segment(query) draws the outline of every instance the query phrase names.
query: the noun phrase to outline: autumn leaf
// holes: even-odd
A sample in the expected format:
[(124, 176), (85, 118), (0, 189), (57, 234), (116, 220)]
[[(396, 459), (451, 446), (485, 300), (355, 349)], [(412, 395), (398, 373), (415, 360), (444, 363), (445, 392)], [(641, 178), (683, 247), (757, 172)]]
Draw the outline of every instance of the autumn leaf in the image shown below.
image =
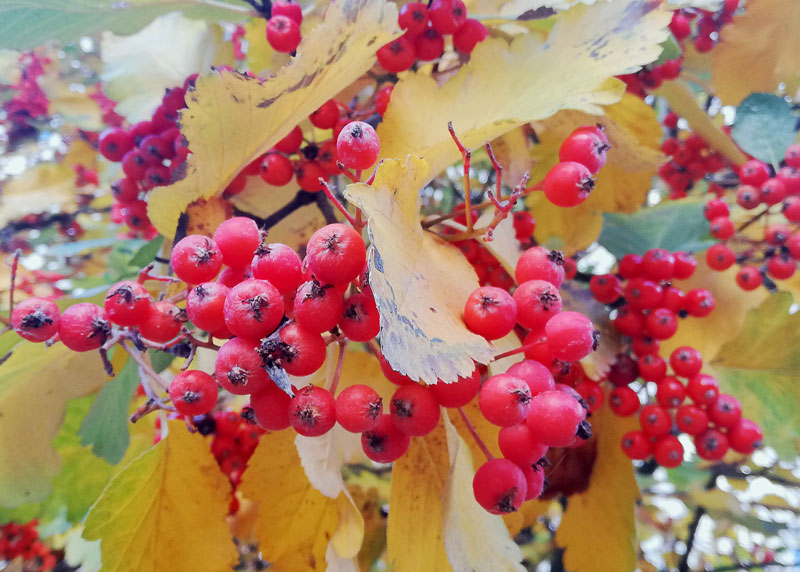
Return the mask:
[(420, 200), (417, 194), (429, 174), (425, 160), (410, 156), (407, 163), (396, 160), (386, 160), (379, 166), (373, 186), (358, 184), (348, 185), (344, 195), (363, 210), (367, 217), (370, 240), (370, 282), (380, 312), (382, 352), (394, 369), (411, 377), (433, 383), (439, 378), (445, 381), (455, 381), (459, 375), (466, 376), (474, 370), (473, 360), (487, 364), (493, 353), (491, 346), (482, 338), (468, 331), (461, 317), (466, 299), (479, 285), (474, 271), (458, 249), (422, 229), (419, 223)]
[[(14, 349), (9, 359), (0, 366), (0, 506), (12, 507), (44, 500), (51, 491), (51, 481), (61, 470), (61, 461), (51, 442), (59, 432), (68, 400), (89, 394), (99, 389), (107, 379), (100, 359), (96, 353), (75, 353), (60, 344), (47, 348), (42, 344), (22, 343)], [(31, 422), (31, 415), (36, 415), (36, 423)]]
[(452, 121), (456, 132), (467, 147), (473, 149), (524, 123), (549, 117), (562, 109), (575, 109), (594, 114), (602, 113), (601, 105), (612, 104), (622, 96), (624, 87), (610, 76), (632, 72), (657, 58), (661, 51), (660, 43), (667, 39), (670, 13), (663, 4), (638, 0), (624, 0), (615, 2), (599, 2), (591, 6), (579, 5), (560, 15), (544, 44), (533, 33), (516, 36), (509, 46), (503, 39), (488, 39), (477, 46), (467, 64), (441, 87), (432, 77), (419, 73), (405, 75), (395, 86), (388, 109), (378, 130), (381, 141), (381, 157), (404, 159), (409, 153), (423, 156), (430, 164), (429, 179), (437, 175), (460, 156), (447, 131), (447, 122)]
[(148, 213), (155, 227), (166, 236), (173, 236), (179, 216), (192, 201), (220, 194), (241, 168), (265, 152), (312, 112), (371, 67), (375, 60), (376, 47), (388, 42), (397, 34), (397, 14), (395, 6), (382, 0), (342, 0), (329, 6), (323, 22), (303, 38), (296, 57), (273, 77), (263, 81), (232, 72), (214, 73), (198, 78), (195, 91), (186, 96), (188, 108), (182, 112), (181, 127), (192, 151), (188, 160), (186, 178), (169, 186), (155, 189), (149, 197)]
[(597, 454), (587, 491), (569, 496), (567, 508), (556, 532), (556, 544), (565, 549), (564, 568), (573, 572), (632, 572), (637, 566), (634, 506), (639, 493), (630, 460), (622, 451), (620, 445), (622, 436), (627, 432), (638, 428), (635, 418), (621, 418), (614, 415), (608, 406), (602, 406), (591, 418), (592, 428), (597, 437)]
[(63, 163), (54, 164), (50, 163), (40, 163), (5, 184), (0, 199), (0, 227), (4, 227), (10, 222), (29, 214), (42, 212), (54, 208), (64, 208), (72, 205), (75, 197), (75, 174), (69, 166)]
[(571, 110), (562, 111), (547, 120), (534, 124), (540, 143), (533, 148), (533, 155), (536, 165), (531, 174), (533, 181), (541, 181), (558, 161), (558, 150), (564, 139), (578, 126), (600, 123), (606, 128), (610, 143), (606, 164), (597, 175), (595, 186), (586, 202), (572, 208), (562, 208), (551, 204), (541, 192), (532, 193), (527, 199), (527, 205), (537, 222), (534, 237), (540, 242), (570, 253), (583, 249), (597, 239), (602, 229), (602, 212), (634, 212), (642, 205), (651, 186), (650, 181), (663, 157), (658, 149), (662, 135), (662, 130), (652, 108), (632, 94), (625, 94), (619, 102), (605, 108), (605, 118)]
[(737, 105), (752, 92), (774, 92), (780, 83), (785, 83), (785, 92), (792, 95), (800, 86), (800, 62), (796, 56), (800, 50), (796, 30), (800, 22), (800, 4), (792, 0), (748, 0), (744, 13), (735, 17), (732, 23), (723, 27), (720, 32), (720, 41), (713, 51), (712, 79), (716, 95), (727, 105)]
[[(227, 479), (219, 469), (206, 441), (200, 434), (190, 434), (181, 420), (169, 423), (169, 435), (157, 445), (141, 455), (113, 478), (87, 516), (83, 536), (87, 540), (101, 540), (103, 570), (109, 572), (167, 570), (186, 570), (215, 572), (231, 567), (236, 561), (236, 551), (225, 520), (230, 499), (230, 486)], [(187, 523), (191, 523), (191, 534), (186, 533)]]
[(800, 430), (796, 422), (800, 401), (797, 390), (797, 372), (800, 367), (800, 354), (797, 350), (800, 339), (800, 315), (791, 312), (792, 297), (788, 292), (770, 294), (763, 303), (747, 312), (741, 330), (721, 347), (711, 362), (714, 373), (720, 382), (721, 389), (742, 399), (744, 415), (758, 423), (764, 431), (766, 445), (775, 449), (783, 459), (793, 459), (799, 454)]

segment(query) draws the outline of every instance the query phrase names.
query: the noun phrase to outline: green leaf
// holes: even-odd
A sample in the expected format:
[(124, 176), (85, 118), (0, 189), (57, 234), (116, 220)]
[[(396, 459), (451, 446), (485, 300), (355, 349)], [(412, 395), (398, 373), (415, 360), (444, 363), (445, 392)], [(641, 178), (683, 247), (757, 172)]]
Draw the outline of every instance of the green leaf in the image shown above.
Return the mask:
[(668, 39), (661, 44), (662, 50), (661, 54), (657, 60), (652, 65), (654, 66), (663, 64), (667, 61), (679, 58), (681, 57), (683, 52), (680, 46), (671, 34)]
[(130, 260), (129, 265), (141, 268), (151, 263), (163, 245), (164, 238), (161, 234), (155, 238), (139, 248)]
[(792, 303), (792, 295), (783, 291), (771, 295), (758, 307), (749, 311), (739, 333), (723, 345), (711, 363), (723, 391), (733, 394), (742, 401), (743, 415), (759, 424), (764, 432), (764, 444), (775, 449), (782, 458), (792, 461), (797, 456), (800, 437), (800, 427), (797, 423), (797, 413), (800, 409), (800, 394), (797, 390), (797, 373), (800, 367), (800, 313), (789, 314)]
[(151, 349), (149, 352), (153, 368), (156, 372), (160, 373), (169, 367), (175, 358), (173, 354), (166, 352)]
[(715, 244), (709, 234), (708, 223), (703, 214), (703, 203), (695, 200), (687, 199), (674, 201), (650, 208), (645, 208), (633, 214), (603, 213), (603, 228), (598, 242), (618, 258), (630, 253), (642, 255), (651, 248), (662, 248), (672, 251), (682, 250), (689, 252), (701, 251)]
[(79, 433), (81, 445), (91, 446), (94, 454), (105, 459), (108, 463), (117, 464), (122, 459), (128, 447), (130, 440), (128, 421), (128, 412), (132, 396), (139, 382), (138, 370), (134, 361), (129, 359), (116, 377), (104, 385), (83, 421)]
[(21, 50), (31, 49), (49, 40), (57, 40), (63, 43), (75, 41), (82, 36), (106, 30), (124, 34), (136, 32), (159, 16), (170, 12), (181, 11), (187, 18), (230, 21), (241, 18), (248, 13), (243, 3), (232, 0), (217, 0), (213, 7), (199, 0), (129, 0), (122, 2), (114, 0), (6, 0), (0, 3), (0, 47)]
[(734, 140), (743, 150), (759, 160), (766, 162), (777, 168), (784, 156), (787, 147), (795, 141), (796, 135), (795, 124), (797, 119), (792, 113), (789, 103), (781, 97), (766, 93), (754, 93), (747, 97), (738, 108), (734, 124), (731, 131), (731, 135)]

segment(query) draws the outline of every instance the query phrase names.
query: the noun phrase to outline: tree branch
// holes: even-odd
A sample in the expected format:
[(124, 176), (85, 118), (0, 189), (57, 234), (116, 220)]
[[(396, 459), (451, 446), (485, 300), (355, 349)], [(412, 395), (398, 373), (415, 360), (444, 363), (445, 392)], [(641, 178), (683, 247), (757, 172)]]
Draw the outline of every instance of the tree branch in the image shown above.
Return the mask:
[(695, 510), (692, 521), (689, 526), (688, 535), (686, 543), (686, 550), (680, 560), (677, 568), (678, 572), (690, 572), (688, 561), (691, 552), (695, 541), (698, 526), (701, 519), (706, 513), (705, 507), (698, 505)]

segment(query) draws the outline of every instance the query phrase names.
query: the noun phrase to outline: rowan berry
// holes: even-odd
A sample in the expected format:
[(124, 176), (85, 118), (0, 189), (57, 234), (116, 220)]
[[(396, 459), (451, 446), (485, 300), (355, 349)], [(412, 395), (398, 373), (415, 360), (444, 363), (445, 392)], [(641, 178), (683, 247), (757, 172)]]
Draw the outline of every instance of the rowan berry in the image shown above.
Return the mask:
[(11, 324), (17, 334), (30, 342), (44, 342), (52, 337), (59, 331), (60, 313), (58, 306), (52, 301), (36, 297), (32, 297), (17, 303), (11, 314)]
[(527, 492), (527, 481), (522, 469), (508, 459), (496, 458), (486, 462), (477, 470), (473, 480), (473, 490), (476, 501), (486, 510), (492, 514), (500, 515), (516, 511), (526, 498)]
[(327, 433), (334, 425), (336, 421), (335, 406), (335, 400), (329, 391), (320, 387), (310, 385), (299, 389), (289, 403), (289, 422), (298, 434), (308, 437), (315, 437)]
[(174, 377), (169, 386), (169, 397), (179, 414), (193, 416), (208, 413), (215, 405), (217, 398), (217, 386), (214, 378), (204, 372), (196, 370), (182, 371)]

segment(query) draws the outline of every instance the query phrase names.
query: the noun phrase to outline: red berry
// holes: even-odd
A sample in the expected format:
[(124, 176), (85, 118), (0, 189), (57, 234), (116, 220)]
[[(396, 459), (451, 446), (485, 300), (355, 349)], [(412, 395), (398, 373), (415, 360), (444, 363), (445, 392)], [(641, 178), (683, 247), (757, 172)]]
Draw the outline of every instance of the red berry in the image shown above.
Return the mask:
[(710, 221), (710, 232), (713, 237), (719, 240), (726, 240), (732, 237), (735, 233), (735, 227), (732, 221), (727, 217), (720, 216)]
[(424, 31), (428, 21), (428, 13), (427, 4), (423, 2), (414, 2), (403, 5), (400, 9), (398, 17), (398, 23), (401, 29), (407, 30), (409, 34), (415, 36), (420, 34)]
[(725, 434), (718, 430), (710, 428), (694, 439), (695, 446), (698, 454), (702, 459), (709, 460), (720, 460), (728, 450), (729, 446), (729, 441)]
[(424, 61), (431, 61), (437, 59), (442, 53), (444, 49), (444, 37), (434, 28), (429, 26), (419, 35), (414, 40), (414, 46), (417, 59)]
[(319, 436), (328, 432), (336, 423), (335, 404), (334, 399), (329, 391), (320, 387), (310, 385), (300, 389), (291, 400), (289, 407), (289, 421), (292, 427), (301, 435), (309, 437)]
[(410, 436), (398, 430), (395, 426), (389, 413), (379, 416), (376, 427), (362, 433), (361, 438), (362, 447), (366, 456), (375, 462), (388, 463), (397, 460), (407, 451), (410, 443)]
[(135, 181), (140, 181), (144, 178), (146, 169), (149, 166), (146, 155), (141, 151), (134, 149), (126, 153), (122, 160), (122, 168), (125, 176)]
[(286, 53), (290, 53), (296, 50), (301, 40), (301, 33), (299, 25), (296, 21), (286, 16), (278, 15), (274, 15), (267, 21), (266, 36), (268, 41), (272, 48), (279, 52)]
[(375, 110), (380, 116), (384, 116), (388, 107), (393, 89), (395, 84), (389, 84), (378, 91), (376, 95), (375, 102)]
[(215, 242), (206, 236), (198, 235), (189, 235), (180, 240), (173, 249), (171, 256), (171, 265), (177, 277), (189, 284), (197, 284), (210, 281), (219, 273), (223, 262), (222, 254)]
[(550, 447), (563, 447), (571, 445), (578, 435), (585, 438), (590, 435), (588, 423), (585, 422), (586, 412), (575, 397), (562, 391), (556, 390), (544, 392), (534, 397), (530, 403), (530, 410), (526, 422), (534, 439)]
[(249, 266), (253, 258), (253, 254), (260, 243), (260, 234), (257, 224), (252, 219), (245, 217), (234, 217), (221, 223), (214, 234), (214, 241), (222, 254), (224, 264), (233, 267), (244, 267)]
[(297, 182), (301, 189), (310, 192), (318, 192), (323, 190), (323, 185), (320, 179), (327, 180), (327, 175), (325, 171), (319, 163), (315, 161), (303, 161), (295, 166), (295, 173)]
[(378, 356), (380, 366), (384, 375), (388, 380), (396, 385), (412, 384), (416, 382), (410, 378), (394, 370), (385, 358), (381, 352)]
[(655, 282), (641, 277), (629, 279), (624, 291), (626, 300), (631, 307), (640, 310), (645, 310), (654, 309), (660, 306), (663, 298), (663, 289)]
[(594, 187), (595, 182), (592, 177), (592, 173), (585, 165), (572, 161), (557, 163), (546, 175), (543, 183), (545, 195), (550, 202), (557, 206), (564, 207), (573, 207), (586, 200)]
[(486, 462), (477, 470), (473, 480), (473, 490), (476, 501), (486, 510), (492, 514), (500, 515), (516, 511), (526, 498), (527, 492), (527, 480), (522, 470), (514, 463), (506, 459), (496, 458)]
[(561, 145), (559, 151), (559, 160), (562, 162), (576, 162), (583, 165), (593, 174), (598, 173), (605, 163), (608, 147), (607, 142), (594, 132), (588, 131), (577, 131), (568, 136)]
[(499, 374), (487, 379), (481, 388), (479, 394), (479, 407), (484, 417), (491, 423), (503, 427), (514, 425), (520, 423), (527, 417), (531, 400), (531, 393), (527, 383), (523, 380), (508, 374)]
[(652, 452), (652, 447), (650, 438), (641, 431), (632, 431), (623, 436), (621, 444), (623, 452), (630, 458), (636, 460), (643, 460), (649, 458)]
[(98, 142), (98, 151), (108, 160), (114, 162), (120, 162), (127, 152), (133, 149), (134, 143), (133, 135), (121, 128), (112, 127), (105, 130), (99, 135)]
[(542, 280), (529, 280), (519, 285), (513, 296), (517, 311), (516, 319), (522, 326), (531, 330), (540, 330), (552, 316), (561, 311), (562, 301), (557, 289), (549, 282)]
[(710, 421), (719, 427), (730, 428), (738, 424), (742, 415), (742, 409), (741, 402), (731, 395), (720, 393), (717, 398), (707, 409)]
[(616, 329), (625, 336), (634, 337), (640, 336), (644, 330), (644, 318), (642, 314), (634, 309), (629, 307), (622, 307), (617, 311), (617, 315), (613, 322)]
[(689, 314), (694, 317), (704, 317), (710, 314), (715, 307), (715, 300), (710, 291), (698, 288), (699, 289), (693, 289), (687, 292), (685, 298), (684, 307)]
[(258, 339), (272, 333), (280, 322), (283, 316), (283, 300), (278, 290), (267, 281), (251, 278), (231, 288), (226, 298), (224, 305), (225, 326), (235, 335), (252, 339)]
[(675, 259), (674, 255), (665, 249), (649, 249), (642, 257), (641, 270), (648, 279), (658, 282), (671, 279), (674, 273)]
[(727, 218), (730, 214), (729, 208), (723, 200), (719, 199), (713, 199), (704, 205), (704, 215), (706, 219), (710, 221), (719, 217), (723, 217)]
[(272, 0), (272, 16), (285, 16), (290, 18), (300, 25), (303, 19), (302, 8), (300, 5), (288, 0)]
[(263, 428), (270, 431), (279, 431), (290, 427), (289, 414), (289, 408), (291, 401), (291, 397), (274, 383), (270, 381), (265, 388), (251, 395), (251, 403), (258, 425)]
[(391, 399), (390, 408), (392, 421), (398, 430), (410, 436), (422, 436), (431, 432), (439, 424), (440, 414), (439, 404), (433, 394), (427, 386), (415, 384), (406, 384), (397, 389)]
[(294, 174), (291, 161), (283, 155), (279, 153), (266, 153), (262, 160), (259, 173), (262, 179), (268, 184), (276, 186), (284, 186), (290, 182)]
[(658, 405), (651, 404), (643, 407), (639, 415), (639, 421), (642, 429), (649, 437), (659, 437), (667, 434), (671, 430), (672, 422), (669, 412), (665, 409)]
[(255, 255), (252, 259), (252, 277), (267, 280), (283, 295), (294, 292), (300, 284), (302, 280), (301, 260), (295, 251), (288, 246), (280, 243), (273, 243), (269, 244), (262, 244), (255, 250)]
[(204, 372), (196, 370), (182, 371), (174, 377), (169, 386), (169, 397), (179, 414), (193, 416), (208, 413), (215, 405), (217, 398), (217, 386), (214, 378)]
[(712, 270), (721, 271), (728, 269), (735, 263), (736, 257), (734, 253), (726, 244), (718, 243), (709, 248), (706, 253), (706, 261), (708, 265)]
[(374, 165), (379, 155), (380, 149), (380, 142), (377, 134), (372, 126), (364, 122), (358, 121), (352, 121), (343, 128), (337, 138), (337, 154), (341, 162), (347, 167), (357, 171), (368, 169)]
[(668, 468), (674, 468), (680, 466), (683, 460), (684, 449), (678, 438), (672, 435), (667, 435), (659, 438), (655, 443), (653, 447), (653, 454), (656, 461), (659, 465)]
[(676, 377), (668, 376), (662, 379), (657, 385), (656, 399), (660, 406), (667, 409), (671, 409), (679, 407), (684, 400), (686, 395), (686, 391), (684, 386)]
[(453, 43), (455, 50), (463, 54), (470, 54), (474, 49), (476, 45), (484, 40), (488, 37), (488, 31), (481, 21), (473, 19), (467, 19), (458, 29), (453, 36)]
[(206, 282), (191, 289), (187, 297), (186, 310), (189, 320), (197, 327), (208, 332), (215, 332), (225, 325), (223, 309), (226, 297), (229, 291), (227, 287), (218, 282)]
[(11, 315), (11, 324), (17, 334), (30, 342), (43, 342), (49, 339), (59, 331), (60, 313), (59, 309), (54, 302), (36, 297), (32, 297), (17, 303)]
[(530, 391), (531, 398), (545, 391), (550, 391), (555, 389), (555, 382), (549, 369), (544, 365), (532, 359), (527, 359), (513, 365), (507, 370), (507, 374), (525, 381)]
[[(99, 348), (106, 342), (111, 332), (109, 324), (103, 310), (95, 304), (87, 303), (78, 303), (64, 310), (59, 320), (57, 320), (59, 338), (62, 343), (70, 349), (77, 352), (84, 352)], [(43, 311), (50, 317), (52, 310), (43, 307)]]
[(545, 327), (547, 338), (547, 343), (556, 358), (565, 361), (577, 361), (587, 356), (596, 348), (597, 340), (597, 333), (590, 319), (578, 312), (562, 312), (552, 317), (547, 323)]
[(657, 355), (645, 355), (639, 359), (637, 364), (641, 376), (645, 381), (656, 382), (656, 383), (662, 380), (666, 374), (667, 366), (663, 358)]
[(750, 210), (754, 209), (761, 204), (761, 196), (760, 192), (757, 188), (750, 185), (741, 185), (737, 188), (736, 195), (736, 201), (738, 205), (745, 209)]
[(307, 254), (309, 267), (318, 280), (331, 284), (343, 284), (351, 282), (358, 277), (364, 265), (366, 258), (366, 247), (362, 238), (353, 228), (339, 223), (334, 223), (317, 230), (310, 238), (307, 247)]
[(635, 278), (641, 275), (642, 271), (641, 269), (642, 257), (634, 254), (627, 254), (619, 261), (618, 268), (618, 272), (622, 278), (627, 279)]
[(498, 434), (498, 443), (503, 456), (520, 466), (529, 466), (543, 458), (547, 451), (548, 447), (536, 441), (532, 436), (529, 428), (525, 422), (508, 427), (503, 427)]
[(700, 406), (707, 406), (713, 404), (719, 394), (719, 388), (718, 383), (715, 378), (705, 374), (699, 374), (689, 379), (686, 387), (687, 393), (694, 403)]
[(311, 332), (320, 333), (333, 329), (339, 321), (343, 313), (344, 305), (342, 295), (331, 285), (323, 285), (313, 280), (300, 285), (296, 294), (293, 307), (296, 319), (300, 325)]
[(735, 280), (738, 286), (742, 289), (748, 291), (754, 290), (760, 286), (763, 282), (762, 277), (758, 269), (752, 266), (743, 266), (737, 273)]
[(450, 408), (461, 407), (469, 403), (478, 394), (481, 384), (481, 378), (480, 371), (476, 368), (471, 375), (464, 377), (458, 377), (457, 381), (452, 383), (445, 383), (439, 380), (434, 384), (428, 386), (436, 399), (441, 406)]
[(247, 279), (254, 277), (250, 268), (224, 268), (217, 278), (217, 283), (231, 288)]
[(295, 322), (290, 322), (280, 329), (280, 345), (277, 353), (280, 358), (280, 363), (288, 374), (298, 376), (310, 375), (318, 370), (323, 365), (326, 355), (326, 345), (321, 335), (307, 330)]
[(149, 305), (147, 314), (144, 320), (138, 327), (140, 335), (144, 338), (151, 341), (159, 343), (165, 343), (174, 339), (179, 335), (185, 319), (183, 311), (174, 304), (168, 301), (160, 301)]
[(703, 363), (702, 356), (699, 351), (694, 348), (687, 346), (682, 346), (674, 349), (670, 356), (670, 365), (676, 375), (686, 378), (690, 378), (700, 373)]
[(303, 142), (303, 134), (302, 130), (299, 126), (295, 126), (286, 136), (275, 144), (275, 149), (281, 153), (290, 154), (296, 153), (299, 149)]
[(584, 379), (575, 387), (575, 391), (580, 395), (588, 406), (588, 413), (592, 413), (598, 410), (604, 402), (604, 393), (599, 383), (589, 379)]
[(639, 370), (637, 361), (626, 354), (618, 354), (615, 360), (612, 364), (608, 372), (608, 380), (616, 386), (621, 386), (628, 385), (634, 381), (639, 377)]
[(343, 313), (338, 325), (346, 337), (352, 341), (359, 342), (366, 342), (376, 337), (380, 332), (380, 317), (373, 296), (362, 292), (353, 295), (345, 299)]
[(657, 340), (648, 336), (638, 337), (633, 339), (631, 347), (633, 352), (639, 357), (647, 355), (654, 355), (658, 354), (660, 347), (660, 342)]
[(381, 66), (391, 73), (398, 73), (410, 69), (413, 65), (416, 59), (415, 47), (413, 41), (407, 35), (403, 35), (377, 50), (377, 59)]
[(545, 481), (544, 471), (539, 466), (522, 466), (521, 469), (525, 475), (527, 490), (525, 498), (526, 501), (539, 497), (544, 489)]
[(708, 427), (709, 420), (708, 415), (704, 409), (695, 405), (686, 404), (680, 407), (675, 414), (675, 420), (679, 430), (690, 435), (698, 435), (705, 431)]
[(136, 182), (127, 178), (122, 178), (111, 184), (111, 188), (112, 194), (117, 201), (124, 203), (132, 202), (138, 199), (140, 191)]
[(339, 122), (339, 107), (335, 100), (331, 99), (326, 102), (309, 116), (310, 122), (316, 127), (320, 129), (331, 129)]
[(797, 262), (787, 256), (778, 255), (769, 259), (767, 263), (767, 273), (773, 278), (777, 280), (785, 280), (791, 277), (795, 273), (797, 266)]
[(346, 430), (355, 433), (362, 433), (377, 427), (383, 411), (383, 406), (381, 397), (375, 390), (368, 386), (359, 384), (348, 387), (340, 393), (335, 402), (337, 422)]
[(606, 304), (610, 304), (619, 299), (622, 294), (621, 284), (619, 278), (612, 274), (606, 274), (604, 275), (595, 275), (590, 279), (589, 288), (593, 295), (597, 301)]
[(787, 194), (786, 186), (780, 179), (772, 178), (763, 183), (760, 188), (760, 193), (762, 201), (767, 205), (774, 205), (783, 201)]
[(223, 344), (217, 354), (215, 365), (215, 376), (217, 381), (224, 389), (233, 394), (238, 395), (252, 394), (265, 390), (268, 385), (274, 385), (266, 371), (262, 366), (262, 360), (259, 354), (259, 346), (258, 342), (241, 338), (233, 338)]
[(475, 290), (466, 301), (464, 312), (464, 320), (468, 328), (473, 332), (490, 340), (498, 339), (508, 334), (513, 329), (517, 319), (517, 306), (511, 295), (506, 291), (500, 288), (487, 286)]
[(743, 454), (751, 454), (753, 451), (761, 446), (763, 439), (763, 435), (762, 431), (758, 425), (749, 419), (742, 418), (737, 424), (730, 428), (727, 435), (729, 440), (730, 446), (737, 452)]
[(517, 263), (515, 270), (515, 276), (517, 283), (521, 284), (529, 280), (546, 280), (559, 289), (564, 278), (564, 258), (562, 253), (558, 251), (551, 251), (543, 247), (538, 246), (525, 250)]
[(751, 185), (757, 187), (767, 181), (770, 177), (769, 167), (764, 163), (755, 159), (751, 159), (744, 163), (739, 170), (739, 179), (744, 184)]

